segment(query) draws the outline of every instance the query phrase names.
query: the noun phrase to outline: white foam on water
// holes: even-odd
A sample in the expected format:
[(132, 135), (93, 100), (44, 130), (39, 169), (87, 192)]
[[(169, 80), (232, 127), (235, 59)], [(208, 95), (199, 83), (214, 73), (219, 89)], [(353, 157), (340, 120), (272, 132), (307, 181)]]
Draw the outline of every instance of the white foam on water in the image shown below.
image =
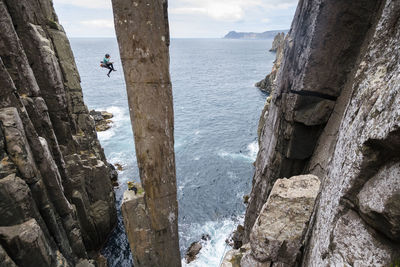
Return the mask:
[(259, 149), (258, 142), (257, 140), (251, 143), (247, 146), (248, 152), (248, 156), (254, 161), (256, 160)]
[(100, 141), (101, 142), (111, 139), (115, 134), (115, 128), (114, 130), (112, 126), (111, 128), (105, 131), (99, 132), (97, 132), (98, 138)]
[(253, 161), (253, 159), (249, 156), (245, 154), (239, 153), (230, 153), (223, 151), (219, 151), (218, 154), (221, 158), (228, 158), (234, 160), (240, 160)]
[(129, 116), (124, 109), (116, 106), (111, 106), (104, 109), (105, 108), (99, 108), (95, 110), (103, 111), (104, 110), (108, 112), (113, 114), (113, 118), (111, 119), (112, 123), (111, 128), (105, 131), (97, 133), (98, 137), (101, 142), (104, 141), (111, 139), (118, 131), (121, 126), (127, 123), (127, 120), (129, 123)]
[(203, 247), (200, 252), (196, 260), (188, 264), (182, 258), (182, 267), (219, 267), (220, 263), (224, 256), (226, 252), (232, 249), (225, 241), (236, 228), (238, 224), (242, 222), (244, 218), (241, 216), (234, 219), (227, 219), (220, 221), (209, 221), (202, 225), (194, 224), (191, 227), (189, 231), (190, 236), (199, 236), (203, 234), (208, 234), (211, 238), (210, 240), (203, 243)]
[(229, 158), (235, 160), (243, 160), (243, 159), (247, 161), (253, 162), (256, 160), (259, 148), (258, 146), (258, 142), (256, 141), (254, 141), (247, 146), (247, 153), (229, 153), (225, 151), (222, 150), (218, 152), (218, 156), (222, 157), (223, 158)]

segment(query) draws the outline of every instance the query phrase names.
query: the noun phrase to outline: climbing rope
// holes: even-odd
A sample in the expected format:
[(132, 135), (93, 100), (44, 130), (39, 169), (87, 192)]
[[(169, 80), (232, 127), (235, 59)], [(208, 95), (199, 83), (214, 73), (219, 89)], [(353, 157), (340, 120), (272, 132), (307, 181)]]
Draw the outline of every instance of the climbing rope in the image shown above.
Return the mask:
[[(224, 259), (226, 250), (228, 246), (228, 244), (226, 241), (225, 244), (226, 242), (225, 246), (224, 251), (221, 257), (218, 267), (220, 267), (222, 265), (223, 259)], [(233, 233), (233, 231), (235, 227), (235, 226), (234, 224), (230, 232), (231, 233)]]
[(225, 254), (228, 244), (226, 243), (224, 250), (224, 251), (220, 260), (220, 262), (218, 266), (220, 267), (222, 264), (222, 262), (224, 258)]

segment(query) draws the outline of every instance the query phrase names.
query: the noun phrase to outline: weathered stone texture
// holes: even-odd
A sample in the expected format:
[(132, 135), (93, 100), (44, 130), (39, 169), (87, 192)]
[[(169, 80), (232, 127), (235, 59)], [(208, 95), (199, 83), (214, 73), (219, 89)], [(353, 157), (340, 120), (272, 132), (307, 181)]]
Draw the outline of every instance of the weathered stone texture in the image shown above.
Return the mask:
[[(0, 201), (1, 227), (20, 227), (26, 234), (17, 243), (9, 242), (6, 237), (0, 242), (7, 255), (19, 266), (67, 266), (76, 264), (79, 258), (88, 258), (88, 252), (96, 251), (101, 247), (116, 221), (115, 200), (110, 178), (110, 170), (94, 129), (94, 123), (83, 101), (79, 77), (72, 52), (67, 38), (59, 23), (50, 0), (28, 1), (0, 0), (0, 7), (0, 108)], [(33, 248), (29, 253), (32, 258), (42, 257), (40, 265), (28, 265), (29, 261), (23, 257), (30, 246), (28, 237), (31, 231), (41, 236), (40, 248)], [(80, 210), (74, 197), (74, 192), (78, 192), (82, 197), (84, 204), (85, 219), (81, 221), (82, 206)], [(35, 220), (35, 225), (31, 227), (24, 224)], [(92, 224), (85, 224), (84, 220), (89, 220)]]
[(224, 259), (223, 260), (221, 263), (221, 267), (241, 267), (241, 262), (245, 254), (249, 252), (250, 250), (250, 244), (248, 243), (239, 248), (240, 249), (234, 249), (230, 250), (224, 255)]
[(55, 257), (49, 244), (43, 234), (40, 227), (34, 219), (32, 219), (23, 223), (23, 224), (5, 227), (0, 227), (0, 242), (10, 251), (10, 255), (18, 266), (50, 266), (55, 262)]
[(296, 176), (289, 179), (280, 179), (276, 181), (267, 201), (263, 207), (254, 225), (250, 235), (250, 240), (252, 255), (260, 262), (271, 261), (273, 264), (281, 262), (290, 266), (294, 265), (299, 254), (310, 218), (320, 186), (320, 182), (317, 176), (310, 175)]
[(135, 194), (134, 191), (125, 191), (122, 204), (122, 211), (124, 223), (127, 233), (134, 260), (134, 266), (157, 266), (157, 256), (152, 246), (154, 239), (150, 225), (148, 214), (145, 203), (145, 194), (141, 193)]
[(400, 250), (399, 235), (400, 219), (399, 178), (400, 146), (400, 69), (398, 64), (400, 56), (400, 28), (399, 24), (400, 2), (391, 0), (379, 1), (345, 1), (301, 0), (285, 45), (283, 61), (278, 73), (277, 86), (270, 102), (260, 134), (260, 151), (258, 155), (250, 200), (245, 219), (246, 243), (251, 235), (254, 224), (271, 192), (272, 186), (277, 178), (307, 173), (315, 174), (322, 180), (321, 192), (304, 240), (304, 248), (299, 260), (302, 266), (387, 266), (399, 259)]
[(7, 253), (0, 244), (0, 267), (17, 267), (17, 266), (13, 260), (9, 257)]
[[(127, 0), (113, 0), (114, 20), (126, 82), (129, 106), (135, 140), (135, 145), (141, 181), (145, 192), (145, 205), (151, 231), (148, 242), (152, 244), (154, 256), (152, 260), (156, 261), (155, 266), (180, 266), (178, 227), (178, 212), (174, 147), (174, 120), (172, 94), (172, 88), (169, 71), (169, 32), (167, 10), (167, 1), (156, 0), (158, 1), (142, 0), (137, 1)], [(134, 250), (133, 255), (137, 258)]]
[[(400, 6), (397, 1), (385, 1), (376, 23), (365, 43), (364, 53), (360, 58), (353, 78), (349, 80), (352, 93), (343, 112), (341, 123), (337, 130), (336, 143), (328, 164), (321, 166), (325, 173), (324, 185), (305, 263), (323, 264), (332, 260), (349, 264), (355, 262), (360, 266), (383, 266), (388, 265), (400, 256), (398, 233), (399, 221), (398, 182), (400, 146), (400, 109), (400, 69), (397, 61), (400, 36), (398, 21)], [(349, 245), (350, 233), (357, 227), (357, 238), (352, 239), (353, 245)], [(358, 211), (358, 213), (346, 211), (350, 209)], [(352, 227), (347, 222), (354, 223)]]
[(283, 33), (279, 33), (279, 34), (275, 36), (272, 47), (270, 50), (276, 52), (276, 58), (274, 62), (272, 70), (264, 79), (254, 85), (257, 87), (261, 90), (270, 94), (273, 92), (276, 86), (276, 82), (277, 76), (278, 71), (282, 62), (285, 43), (285, 34)]
[(278, 52), (279, 49), (283, 49), (284, 41), (285, 37), (285, 33), (283, 31), (282, 33), (278, 33), (274, 38), (271, 49), (268, 51), (274, 52)]

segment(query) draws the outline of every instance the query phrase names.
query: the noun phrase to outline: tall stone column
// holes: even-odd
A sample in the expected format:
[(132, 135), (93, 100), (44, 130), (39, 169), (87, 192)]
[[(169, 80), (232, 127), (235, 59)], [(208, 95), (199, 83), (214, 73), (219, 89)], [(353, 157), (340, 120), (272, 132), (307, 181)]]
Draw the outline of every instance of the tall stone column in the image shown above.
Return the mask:
[[(124, 209), (125, 224), (128, 225), (127, 230), (135, 260), (135, 266), (165, 266), (172, 267), (181, 265), (179, 250), (178, 228), (177, 224), (178, 212), (174, 147), (174, 121), (172, 91), (169, 70), (169, 31), (167, 9), (167, 1), (159, 0), (113, 0), (114, 20), (125, 77), (131, 118), (135, 139), (137, 160), (140, 172), (140, 176), (145, 193), (141, 202), (130, 206), (137, 208)], [(126, 213), (136, 213), (141, 215), (140, 222), (126, 222), (131, 215)], [(140, 249), (141, 244), (136, 243), (140, 239), (146, 249), (147, 256), (142, 259), (137, 255), (144, 255)]]

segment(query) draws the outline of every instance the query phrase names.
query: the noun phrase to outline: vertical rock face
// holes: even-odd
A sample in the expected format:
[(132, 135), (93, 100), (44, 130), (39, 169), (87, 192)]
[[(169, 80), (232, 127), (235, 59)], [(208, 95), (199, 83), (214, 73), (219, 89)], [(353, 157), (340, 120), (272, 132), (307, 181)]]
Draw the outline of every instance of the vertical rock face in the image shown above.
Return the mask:
[(265, 122), (260, 132), (260, 150), (258, 155), (250, 200), (245, 219), (245, 243), (249, 240), (254, 224), (270, 194), (272, 186), (277, 178), (307, 173), (315, 174), (322, 180), (321, 192), (312, 216), (313, 220), (308, 229), (300, 261), (303, 266), (388, 266), (400, 258), (400, 242), (398, 232), (400, 225), (399, 187), (400, 137), (400, 69), (399, 64), (400, 52), (400, 5), (398, 1), (389, 0), (381, 1), (344, 1), (300, 0), (289, 36), (286, 40), (282, 65), (278, 72), (277, 85), (266, 113)]
[(274, 38), (271, 49), (268, 51), (274, 52), (278, 52), (279, 49), (283, 46), (285, 37), (285, 33), (283, 31), (282, 33), (278, 33)]
[[(141, 180), (145, 191), (144, 200), (147, 215), (141, 219), (147, 220), (151, 231), (149, 235), (152, 249), (152, 258), (155, 262), (154, 266), (180, 266), (177, 223), (178, 216), (174, 148), (173, 113), (172, 90), (169, 71), (169, 32), (166, 1), (159, 0), (155, 1), (145, 0), (134, 1), (130, 0), (112, 0), (113, 5), (116, 29), (125, 76), (128, 97), (135, 140), (137, 157)], [(138, 257), (140, 252), (133, 250), (134, 257)], [(128, 227), (128, 237), (131, 230)], [(138, 266), (152, 266), (144, 264)], [(142, 261), (136, 258), (137, 263)], [(135, 209), (129, 212), (135, 213)]]
[(272, 51), (276, 52), (276, 57), (271, 73), (267, 75), (264, 79), (254, 85), (257, 87), (261, 90), (271, 94), (276, 86), (277, 73), (279, 69), (282, 62), (284, 49), (285, 39), (285, 34), (283, 33), (279, 33), (275, 38), (273, 44), (273, 45), (270, 51)]
[(113, 228), (116, 221), (115, 199), (110, 179), (110, 172), (102, 149), (97, 138), (93, 122), (83, 101), (80, 80), (68, 40), (57, 18), (50, 0), (26, 1), (0, 0), (0, 7), (0, 184), (0, 257), (4, 258), (10, 267), (14, 263), (19, 266), (73, 266), (81, 259), (94, 256), (94, 252), (100, 248)]

